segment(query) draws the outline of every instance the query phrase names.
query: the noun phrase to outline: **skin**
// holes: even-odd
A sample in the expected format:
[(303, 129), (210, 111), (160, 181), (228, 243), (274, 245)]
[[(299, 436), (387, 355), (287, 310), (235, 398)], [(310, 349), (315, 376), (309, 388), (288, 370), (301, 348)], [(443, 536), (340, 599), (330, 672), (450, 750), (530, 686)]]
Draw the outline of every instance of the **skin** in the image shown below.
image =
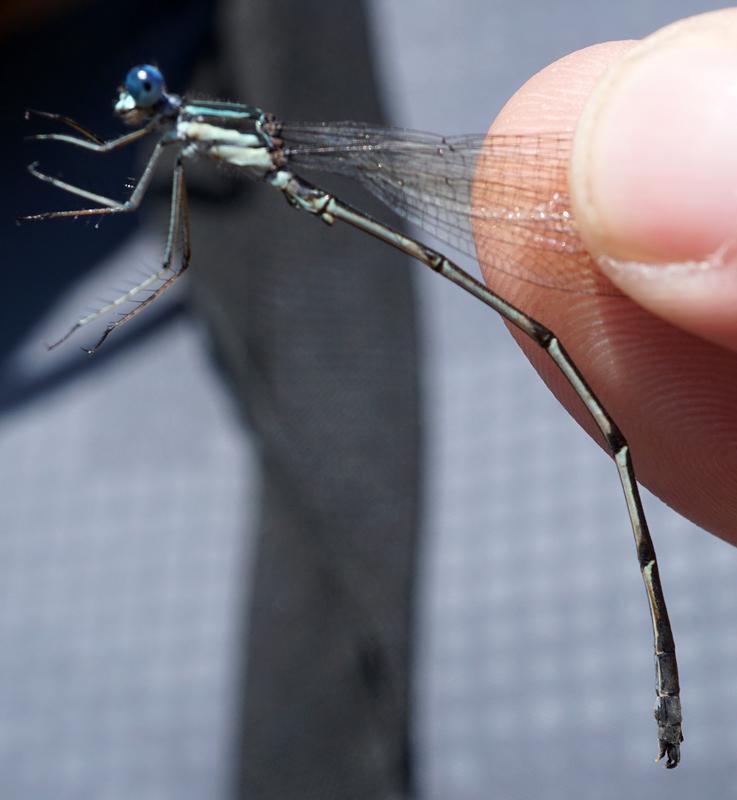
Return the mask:
[[(737, 55), (737, 11), (731, 9), (679, 22), (640, 42), (609, 42), (571, 54), (537, 74), (514, 95), (491, 127), (490, 134), (576, 131), (568, 178), (572, 204), (586, 249), (598, 256), (606, 255), (607, 273), (628, 296), (582, 295), (542, 288), (493, 269), (492, 258), (508, 263), (516, 257), (513, 245), (480, 246), (479, 259), (488, 285), (554, 330), (629, 441), (639, 480), (672, 507), (702, 527), (732, 543), (737, 543), (737, 259), (732, 263), (729, 249), (717, 259), (713, 254), (737, 229), (737, 154), (731, 128), (737, 126)], [(560, 401), (596, 440), (602, 442), (583, 407), (543, 353), (514, 330), (512, 334)], [(663, 269), (668, 263), (701, 261), (699, 268)], [(586, 269), (597, 270), (601, 267), (592, 259)]]

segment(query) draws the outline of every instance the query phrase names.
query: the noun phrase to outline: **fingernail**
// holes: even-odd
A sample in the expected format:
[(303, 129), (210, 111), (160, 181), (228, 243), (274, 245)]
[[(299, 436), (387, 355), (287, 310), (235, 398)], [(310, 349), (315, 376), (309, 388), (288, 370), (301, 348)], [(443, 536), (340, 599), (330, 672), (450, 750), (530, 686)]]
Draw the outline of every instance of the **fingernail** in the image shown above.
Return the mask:
[(643, 40), (605, 76), (589, 98), (576, 134), (571, 171), (571, 185), (574, 207), (585, 241), (594, 254), (604, 254), (603, 263), (695, 264), (701, 269), (711, 256), (736, 238), (737, 228), (737, 29), (700, 22), (689, 27), (689, 19)]

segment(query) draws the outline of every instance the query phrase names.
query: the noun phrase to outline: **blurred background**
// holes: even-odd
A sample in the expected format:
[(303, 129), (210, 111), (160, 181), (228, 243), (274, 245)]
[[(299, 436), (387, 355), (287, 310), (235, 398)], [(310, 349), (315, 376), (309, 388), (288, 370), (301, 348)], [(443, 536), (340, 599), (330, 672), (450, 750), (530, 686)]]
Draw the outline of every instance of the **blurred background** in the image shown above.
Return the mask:
[[(727, 4), (681, 0), (594, 2), (389, 0), (114, 2), (5, 2), (0, 12), (4, 191), (0, 199), (5, 304), (0, 320), (0, 796), (4, 798), (429, 798), (436, 800), (730, 796), (737, 781), (737, 690), (734, 683), (737, 550), (694, 527), (645, 493), (678, 646), (685, 718), (683, 764), (673, 773), (657, 767), (650, 625), (620, 488), (612, 464), (557, 405), (491, 312), (435, 276), (354, 231), (331, 229), (288, 209), (277, 193), (195, 164), (189, 171), (193, 244), (192, 275), (110, 339), (93, 360), (78, 349), (96, 341), (87, 328), (50, 354), (44, 347), (84, 313), (158, 268), (164, 240), (168, 177), (165, 166), (139, 214), (93, 221), (54, 220), (17, 226), (14, 215), (74, 206), (75, 199), (27, 176), (26, 163), (116, 198), (142, 169), (147, 145), (105, 157), (22, 137), (50, 126), (21, 119), (25, 107), (64, 112), (107, 138), (120, 132), (110, 106), (121, 77), (137, 62), (159, 63), (172, 89), (260, 105), (286, 119), (359, 119), (445, 133), (484, 132), (505, 100), (532, 74), (565, 53), (599, 41), (639, 37), (672, 20)], [(374, 215), (392, 218), (351, 186), (320, 180)]]

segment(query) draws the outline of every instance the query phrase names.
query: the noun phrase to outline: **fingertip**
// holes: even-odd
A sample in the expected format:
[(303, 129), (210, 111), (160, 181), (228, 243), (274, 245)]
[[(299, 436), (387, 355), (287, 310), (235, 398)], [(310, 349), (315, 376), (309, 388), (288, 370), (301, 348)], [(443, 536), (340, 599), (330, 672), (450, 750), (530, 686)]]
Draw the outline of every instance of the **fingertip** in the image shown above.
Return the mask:
[(614, 62), (594, 88), (583, 109), (574, 140), (570, 180), (571, 200), (584, 242), (609, 278), (623, 291), (648, 310), (693, 333), (737, 350), (737, 258), (734, 249), (737, 214), (737, 37), (737, 10), (730, 9), (682, 20), (647, 37)]
[[(737, 354), (678, 330), (621, 295), (576, 292), (584, 270), (591, 269), (601, 279), (600, 268), (590, 259), (578, 258), (579, 242), (551, 251), (536, 245), (535, 236), (494, 235), (494, 222), (484, 213), (474, 217), (479, 261), (491, 288), (553, 331), (629, 440), (636, 455), (639, 479), (666, 502), (701, 526), (736, 542), (735, 458), (737, 435), (733, 414), (737, 395)], [(626, 56), (636, 43), (617, 42), (594, 46), (567, 56), (536, 75), (508, 102), (490, 130), (490, 146), (495, 135), (551, 134), (575, 131), (588, 96), (610, 65)], [(568, 179), (568, 157), (545, 170), (539, 158), (527, 163), (517, 182), (514, 173), (499, 185), (505, 208), (512, 216), (518, 208), (529, 208), (529, 184), (542, 180), (544, 187), (530, 196), (544, 203), (551, 196), (568, 201), (574, 187)], [(592, 419), (545, 353), (520, 334), (517, 340), (554, 393), (592, 435), (597, 435)], [(539, 263), (532, 274), (542, 275), (540, 261), (568, 281), (563, 285), (520, 279), (531, 261)], [(494, 186), (496, 173), (492, 163), (480, 163), (481, 186)], [(728, 288), (722, 285), (723, 305), (722, 322), (736, 316)], [(592, 250), (587, 221), (579, 207), (578, 222)], [(479, 209), (486, 208), (482, 191), (476, 194)], [(726, 266), (730, 253), (721, 253)]]
[(613, 258), (603, 254), (597, 257), (598, 265), (614, 284), (638, 304), (655, 315), (688, 332), (733, 351), (737, 351), (737, 271), (736, 252), (733, 243), (718, 249), (703, 259), (670, 263), (655, 263)]

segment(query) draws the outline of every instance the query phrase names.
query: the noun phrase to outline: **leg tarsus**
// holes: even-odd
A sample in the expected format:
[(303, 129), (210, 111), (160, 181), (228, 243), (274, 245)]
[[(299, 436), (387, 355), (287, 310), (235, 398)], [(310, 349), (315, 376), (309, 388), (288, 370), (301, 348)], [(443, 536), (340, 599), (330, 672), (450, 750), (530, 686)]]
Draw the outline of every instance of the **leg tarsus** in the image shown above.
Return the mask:
[(83, 323), (77, 322), (59, 339), (51, 343), (46, 343), (47, 352), (53, 350), (66, 341), (81, 327)]
[[(71, 128), (79, 133), (88, 140), (98, 145), (105, 145), (105, 140), (75, 120), (71, 118), (58, 113), (42, 111), (34, 109), (26, 109), (24, 116), (27, 121), (34, 117), (39, 117), (49, 119), (58, 122)], [(49, 135), (39, 134), (26, 137), (28, 139), (47, 139)]]
[(104, 140), (96, 134), (71, 118), (49, 112), (44, 112), (28, 109), (25, 115), (27, 120), (32, 115), (51, 119), (69, 127), (81, 134), (82, 138), (60, 133), (35, 134), (25, 138), (36, 140), (46, 140), (61, 141), (99, 153), (108, 152), (121, 148), (144, 137), (149, 134), (155, 129), (156, 125), (153, 121), (143, 127), (109, 140)]

